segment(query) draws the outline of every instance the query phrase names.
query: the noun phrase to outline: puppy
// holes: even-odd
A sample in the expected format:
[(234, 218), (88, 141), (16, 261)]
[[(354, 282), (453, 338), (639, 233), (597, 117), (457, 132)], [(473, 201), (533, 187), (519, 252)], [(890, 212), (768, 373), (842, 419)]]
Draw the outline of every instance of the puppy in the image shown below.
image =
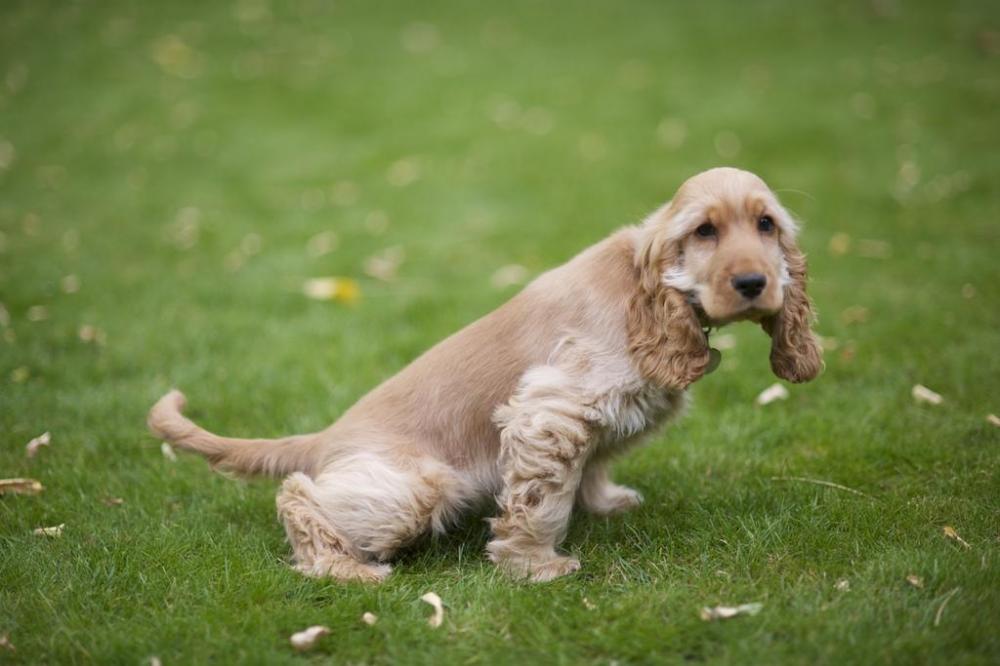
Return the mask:
[(707, 329), (740, 320), (757, 321), (772, 338), (771, 365), (776, 375), (794, 383), (813, 379), (821, 369), (821, 351), (810, 328), (813, 317), (806, 291), (806, 261), (796, 245), (797, 226), (765, 183), (751, 172), (719, 167), (689, 178), (670, 201), (637, 226), (625, 227), (563, 265), (540, 276), (506, 304), (444, 340), (370, 392), (322, 432), (276, 439), (239, 439), (212, 435), (183, 416), (184, 395), (172, 390), (153, 406), (147, 423), (156, 436), (207, 458), (215, 467), (244, 474), (287, 475), (276, 500), (298, 570), (307, 575), (345, 580), (381, 581), (390, 573), (389, 561), (398, 549), (428, 532), (441, 532), (466, 508), (487, 497), (500, 505), (487, 549), (490, 560), (515, 576), (543, 582), (578, 570), (579, 560), (558, 552), (575, 505), (602, 516), (639, 506), (642, 495), (609, 479), (609, 461), (651, 430), (679, 414), (686, 403), (686, 389), (711, 368)]

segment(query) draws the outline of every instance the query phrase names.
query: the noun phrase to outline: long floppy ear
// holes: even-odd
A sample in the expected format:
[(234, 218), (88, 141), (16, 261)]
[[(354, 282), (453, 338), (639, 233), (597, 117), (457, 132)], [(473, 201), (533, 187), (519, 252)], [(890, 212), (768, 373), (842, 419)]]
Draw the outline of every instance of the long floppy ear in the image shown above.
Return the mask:
[(662, 234), (650, 229), (647, 238), (637, 252), (635, 262), (635, 289), (628, 304), (627, 327), (630, 351), (643, 377), (663, 387), (682, 391), (704, 374), (710, 359), (708, 343), (693, 308), (681, 291), (663, 284), (663, 275), (668, 268), (676, 264), (679, 254), (674, 243), (670, 243)]
[(761, 321), (762, 328), (773, 338), (770, 359), (773, 372), (780, 378), (797, 383), (808, 381), (816, 377), (822, 369), (822, 350), (811, 328), (815, 318), (811, 303), (806, 292), (807, 268), (805, 257), (792, 239), (783, 235), (778, 239), (783, 252), (789, 280), (784, 289), (784, 303), (781, 311)]

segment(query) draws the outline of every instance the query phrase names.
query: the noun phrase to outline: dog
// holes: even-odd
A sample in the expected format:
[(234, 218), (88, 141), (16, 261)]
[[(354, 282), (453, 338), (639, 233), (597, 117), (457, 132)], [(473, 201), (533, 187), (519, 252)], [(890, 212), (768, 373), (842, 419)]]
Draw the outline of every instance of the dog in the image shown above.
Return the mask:
[(579, 560), (558, 551), (575, 505), (602, 516), (639, 506), (641, 493), (611, 481), (608, 463), (644, 436), (684, 411), (688, 387), (707, 372), (718, 354), (708, 343), (709, 329), (740, 320), (756, 321), (771, 338), (770, 364), (775, 375), (791, 382), (811, 381), (822, 369), (821, 349), (811, 328), (814, 316), (806, 290), (806, 260), (796, 245), (797, 224), (759, 176), (733, 168), (715, 168), (686, 180), (673, 198), (639, 225), (626, 227), (533, 281), (502, 306), (439, 343), (359, 400), (325, 431), (276, 439), (239, 439), (213, 435), (183, 416), (184, 395), (173, 389), (152, 407), (147, 424), (157, 437), (204, 456), (216, 469), (286, 477), (277, 496), (277, 510), (291, 544), (295, 569), (309, 576), (378, 582), (390, 574), (393, 554), (425, 533), (441, 533), (475, 503), (494, 497), (499, 507), (487, 548), (489, 559), (514, 576), (544, 582), (580, 569)]

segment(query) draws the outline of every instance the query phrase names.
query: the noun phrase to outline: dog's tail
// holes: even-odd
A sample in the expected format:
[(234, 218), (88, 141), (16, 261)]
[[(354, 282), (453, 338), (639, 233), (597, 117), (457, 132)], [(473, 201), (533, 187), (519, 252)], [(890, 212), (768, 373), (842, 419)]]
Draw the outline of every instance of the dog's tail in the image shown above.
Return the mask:
[(298, 471), (310, 474), (317, 461), (322, 444), (321, 433), (293, 436), (275, 439), (247, 439), (220, 437), (198, 426), (181, 413), (187, 401), (179, 390), (172, 390), (166, 394), (151, 408), (147, 420), (148, 426), (154, 435), (180, 448), (202, 454), (215, 468), (247, 475), (258, 474), (281, 476)]

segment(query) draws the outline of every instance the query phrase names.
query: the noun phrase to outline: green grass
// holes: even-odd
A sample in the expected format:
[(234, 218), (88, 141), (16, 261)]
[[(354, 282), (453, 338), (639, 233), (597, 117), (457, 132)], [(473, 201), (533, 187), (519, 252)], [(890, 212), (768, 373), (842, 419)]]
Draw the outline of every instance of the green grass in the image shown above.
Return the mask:
[[(1000, 431), (984, 418), (1000, 411), (1000, 184), (1000, 8), (988, 2), (504, 3), (497, 5), (356, 2), (104, 3), (9, 0), (0, 9), (0, 295), (10, 319), (0, 340), (0, 477), (31, 476), (45, 483), (44, 494), (0, 498), (0, 628), (17, 648), (0, 662), (31, 663), (214, 663), (998, 663), (1000, 659)], [(270, 436), (322, 428), (372, 386), (436, 341), (503, 302), (514, 291), (489, 284), (495, 269), (516, 262), (537, 274), (655, 207), (694, 172), (726, 162), (759, 172), (803, 219), (822, 334), (838, 341), (822, 377), (767, 408), (753, 407), (754, 396), (771, 382), (763, 333), (742, 325), (718, 372), (698, 383), (689, 417), (619, 463), (616, 476), (646, 494), (644, 507), (618, 520), (576, 516), (566, 544), (585, 564), (581, 574), (540, 587), (513, 582), (495, 572), (483, 556), (487, 527), (476, 515), (452, 535), (411, 548), (382, 587), (340, 586), (294, 575), (273, 504), (275, 481), (227, 481), (190, 456), (169, 463), (143, 425), (146, 408), (172, 384), (187, 391), (195, 419), (228, 434)], [(364, 296), (355, 307), (307, 300), (299, 291), (303, 279), (326, 274), (359, 278)], [(395, 244), (406, 249), (398, 280), (390, 285), (363, 276), (364, 258)], [(762, 613), (715, 624), (699, 620), (700, 606), (762, 601)], [(334, 629), (313, 654), (293, 655), (287, 636), (313, 623)], [(431, 631), (419, 595), (433, 589), (448, 604), (444, 626)], [(914, 404), (909, 389), (919, 381), (946, 396), (941, 407)], [(330, 229), (340, 244), (322, 257), (307, 255), (307, 240)], [(23, 444), (47, 429), (54, 443), (29, 462)], [(843, 483), (867, 496), (803, 482), (773, 480), (785, 475)], [(178, 211), (197, 209), (198, 237), (184, 235)], [(79, 340), (84, 323), (106, 332), (104, 345)], [(66, 524), (60, 540), (33, 536), (33, 527)], [(835, 233), (853, 241), (845, 255), (829, 251)], [(957, 528), (970, 550), (942, 536), (945, 524)], [(867, 307), (867, 321), (851, 323), (843, 311)], [(60, 288), (66, 275), (78, 276), (77, 294)], [(358, 622), (365, 610), (381, 616), (374, 628)], [(41, 305), (48, 318), (31, 322), (28, 310)], [(866, 239), (889, 243), (879, 258)]]

